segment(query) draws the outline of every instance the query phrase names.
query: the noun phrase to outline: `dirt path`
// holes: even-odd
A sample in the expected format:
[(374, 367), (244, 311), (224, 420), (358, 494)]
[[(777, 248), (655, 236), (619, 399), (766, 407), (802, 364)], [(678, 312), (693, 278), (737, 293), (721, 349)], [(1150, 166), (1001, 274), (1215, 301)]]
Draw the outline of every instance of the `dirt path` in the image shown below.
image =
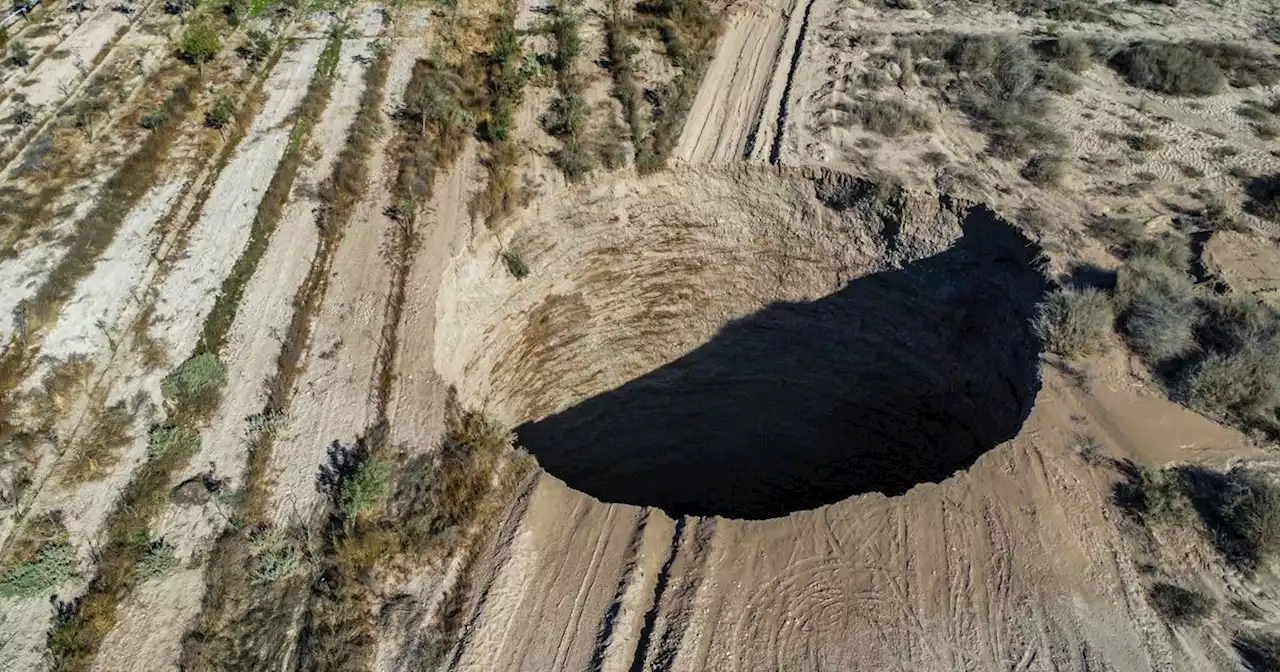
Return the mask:
[[(787, 19), (803, 9), (803, 0), (767, 0), (745, 6), (729, 25), (695, 99), (673, 156), (685, 162), (716, 165), (733, 163), (745, 159), (761, 159), (767, 157), (771, 142), (776, 133), (778, 101), (771, 96), (781, 75), (780, 70), (789, 67), (796, 37)], [(766, 110), (767, 100), (774, 111), (771, 115)]]

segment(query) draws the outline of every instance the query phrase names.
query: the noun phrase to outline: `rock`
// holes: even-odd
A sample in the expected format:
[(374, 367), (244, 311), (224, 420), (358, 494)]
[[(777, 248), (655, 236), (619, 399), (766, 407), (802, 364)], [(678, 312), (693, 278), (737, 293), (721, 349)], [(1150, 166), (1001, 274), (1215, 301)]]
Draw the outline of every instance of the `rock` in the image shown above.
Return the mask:
[(203, 476), (196, 476), (180, 484), (173, 489), (171, 496), (175, 503), (186, 506), (202, 506), (210, 501), (212, 494)]

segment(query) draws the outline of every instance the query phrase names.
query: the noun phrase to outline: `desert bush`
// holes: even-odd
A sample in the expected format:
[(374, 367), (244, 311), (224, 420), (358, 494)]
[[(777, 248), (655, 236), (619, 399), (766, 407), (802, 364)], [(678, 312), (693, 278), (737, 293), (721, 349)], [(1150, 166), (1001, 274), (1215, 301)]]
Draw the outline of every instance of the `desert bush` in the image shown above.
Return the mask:
[(1177, 43), (1148, 41), (1131, 44), (1112, 57), (1108, 63), (1133, 86), (1171, 95), (1182, 96), (1204, 96), (1216, 94), (1227, 84), (1226, 76), (1214, 61), (1197, 50)]
[(200, 436), (197, 430), (184, 426), (163, 425), (152, 428), (148, 438), (147, 456), (151, 460), (159, 460), (170, 454), (180, 454), (193, 455), (198, 452), (200, 445)]
[(1243, 88), (1258, 86), (1270, 86), (1280, 83), (1280, 60), (1273, 56), (1256, 50), (1242, 44), (1226, 42), (1211, 42), (1198, 40), (1190, 42), (1189, 46), (1201, 55), (1214, 63), (1222, 72), (1232, 87)]
[(1126, 142), (1129, 147), (1137, 151), (1156, 151), (1160, 149), (1164, 146), (1164, 141), (1162, 137), (1158, 135), (1150, 133), (1143, 133), (1141, 134), (1134, 134), (1127, 137)]
[(174, 15), (182, 15), (196, 8), (198, 3), (197, 0), (165, 0), (164, 5), (164, 9), (167, 14)]
[(1021, 176), (1034, 184), (1044, 187), (1060, 185), (1065, 177), (1067, 170), (1068, 162), (1066, 158), (1060, 155), (1040, 153), (1031, 157), (1020, 172)]
[(1237, 467), (1221, 472), (1198, 466), (1182, 467), (1184, 488), (1216, 550), (1229, 565), (1247, 574), (1252, 574), (1280, 553), (1280, 488), (1265, 475), (1245, 467)]
[(880, 99), (859, 102), (850, 109), (851, 116), (867, 130), (888, 137), (898, 137), (912, 133), (926, 131), (933, 128), (933, 120), (926, 112), (896, 99)]
[(77, 443), (73, 459), (69, 464), (64, 479), (69, 483), (79, 483), (104, 476), (106, 470), (118, 462), (118, 450), (131, 441), (130, 430), (132, 416), (124, 402), (119, 402), (111, 406), (97, 411), (94, 415), (88, 434)]
[(1076, 291), (1067, 290), (1055, 293), (1039, 307), (1035, 323), (1036, 331), (1049, 350), (1064, 357), (1071, 359), (1092, 355), (1104, 350), (1114, 318), (1110, 296), (1093, 288)]
[(1245, 205), (1245, 209), (1256, 216), (1273, 221), (1280, 222), (1280, 173), (1270, 175), (1253, 177), (1245, 182), (1245, 192), (1249, 199)]
[(166, 377), (162, 382), (161, 388), (163, 396), (170, 404), (185, 410), (208, 409), (216, 405), (226, 378), (226, 368), (214, 353), (206, 352), (194, 356), (183, 363)]
[(281, 529), (272, 527), (256, 531), (250, 535), (249, 547), (252, 560), (249, 572), (252, 583), (256, 585), (270, 584), (299, 574), (306, 566), (305, 557), (301, 540), (297, 536)]
[(1040, 80), (1047, 89), (1060, 94), (1069, 95), (1079, 91), (1083, 85), (1083, 81), (1077, 76), (1059, 66), (1051, 64), (1041, 70)]
[(14, 41), (10, 46), (8, 59), (10, 63), (18, 67), (26, 68), (32, 62), (33, 56), (27, 44), (21, 41)]
[(1243, 424), (1275, 430), (1280, 429), (1280, 421), (1275, 413), (1280, 406), (1280, 344), (1273, 338), (1251, 343), (1232, 351), (1211, 351), (1179, 377), (1177, 394), (1187, 405), (1212, 417), (1238, 421)]
[(1190, 625), (1200, 622), (1212, 612), (1215, 602), (1212, 598), (1202, 593), (1186, 589), (1170, 583), (1160, 582), (1154, 584), (1148, 591), (1147, 597), (1151, 605), (1167, 622), (1177, 625)]
[(1270, 632), (1254, 631), (1239, 631), (1232, 636), (1232, 644), (1249, 672), (1273, 672), (1280, 669), (1280, 636)]
[(1120, 308), (1120, 330), (1129, 345), (1148, 361), (1157, 364), (1185, 357), (1196, 350), (1195, 330), (1204, 317), (1197, 302), (1198, 293), (1191, 278), (1181, 269), (1171, 267), (1163, 260), (1148, 256), (1141, 256), (1130, 260), (1120, 271), (1117, 277), (1117, 302)]
[(360, 462), (352, 474), (343, 481), (340, 494), (339, 508), (345, 520), (353, 520), (363, 514), (369, 513), (380, 506), (386, 494), (392, 466), (389, 462), (376, 456), (371, 456)]
[(178, 49), (181, 56), (190, 63), (200, 68), (220, 52), (222, 48), (222, 44), (215, 28), (210, 23), (200, 22), (188, 27), (181, 38)]
[(30, 560), (10, 567), (0, 575), (0, 598), (25, 597), (35, 597), (77, 576), (75, 550), (70, 544), (64, 541), (44, 544)]
[(228, 95), (221, 95), (215, 101), (213, 105), (205, 115), (205, 126), (216, 129), (222, 129), (229, 125), (235, 118), (236, 109), (235, 100)]
[(506, 250), (501, 253), (502, 260), (509, 274), (518, 280), (522, 280), (529, 275), (530, 269), (520, 253), (514, 250)]
[(1042, 57), (1074, 74), (1079, 74), (1090, 68), (1093, 63), (1093, 57), (1092, 50), (1085, 40), (1076, 36), (1062, 36), (1036, 42), (1034, 46)]
[(1067, 138), (1043, 121), (1052, 110), (1052, 102), (1042, 85), (1041, 68), (1025, 43), (1011, 37), (983, 35), (959, 36), (945, 53), (945, 57), (955, 70), (963, 76), (958, 86), (958, 105), (970, 118), (975, 127), (989, 136), (988, 151), (995, 156), (1006, 159), (1026, 157), (1036, 152), (1045, 153), (1067, 146)]
[(140, 579), (144, 581), (161, 577), (168, 573), (177, 566), (178, 562), (175, 554), (176, 550), (173, 545), (163, 539), (157, 539), (149, 542), (145, 553), (139, 561), (136, 570)]
[(1137, 516), (1147, 523), (1186, 524), (1195, 520), (1195, 510), (1188, 496), (1188, 487), (1183, 472), (1176, 468), (1163, 469), (1137, 466), (1126, 463), (1121, 465), (1125, 478), (1114, 486), (1113, 496), (1116, 504), (1131, 514)]
[(139, 125), (143, 128), (149, 130), (154, 130), (162, 125), (167, 119), (167, 114), (164, 108), (158, 107), (151, 109), (139, 118)]

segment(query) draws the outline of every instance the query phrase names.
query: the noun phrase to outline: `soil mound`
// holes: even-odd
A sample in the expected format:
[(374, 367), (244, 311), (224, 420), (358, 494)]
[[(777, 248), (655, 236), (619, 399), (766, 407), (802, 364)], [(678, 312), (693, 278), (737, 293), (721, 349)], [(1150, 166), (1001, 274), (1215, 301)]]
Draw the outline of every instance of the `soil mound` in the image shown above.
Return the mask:
[(441, 294), (477, 297), (470, 323), (443, 305), (441, 324), (459, 330), (450, 341), (467, 354), (459, 369), (445, 374), (518, 424), (518, 439), (550, 474), (601, 500), (660, 507), (670, 513), (765, 519), (819, 506), (861, 493), (901, 494), (919, 483), (941, 481), (1018, 432), (1038, 392), (1038, 346), (1029, 319), (1045, 288), (1028, 241), (984, 207), (884, 188), (843, 175), (762, 171), (728, 174), (685, 171), (614, 188), (606, 199), (585, 194), (561, 202), (518, 224), (511, 246), (524, 251), (534, 274), (522, 281), (502, 281), (467, 265), (488, 262), (482, 255), (460, 260), (447, 282), (472, 285)]

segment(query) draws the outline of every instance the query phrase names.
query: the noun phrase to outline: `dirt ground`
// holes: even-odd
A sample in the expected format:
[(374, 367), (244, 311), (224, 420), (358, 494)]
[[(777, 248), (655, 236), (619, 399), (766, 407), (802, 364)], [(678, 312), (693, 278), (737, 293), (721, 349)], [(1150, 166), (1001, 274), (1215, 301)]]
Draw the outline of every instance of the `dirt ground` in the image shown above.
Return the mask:
[[(1103, 226), (1122, 219), (1146, 236), (1183, 235), (1196, 290), (1280, 306), (1279, 223), (1258, 205), (1257, 181), (1280, 169), (1280, 16), (1266, 3), (1003, 0), (768, 0), (638, 4), (613, 2), (273, 3), (177, 10), (157, 1), (74, 10), (57, 2), (9, 31), (32, 55), (0, 63), (0, 198), (31, 217), (0, 223), (0, 669), (11, 670), (769, 670), (1266, 670), (1241, 652), (1241, 632), (1280, 633), (1279, 567), (1240, 571), (1197, 530), (1149, 527), (1119, 506), (1125, 476), (1174, 465), (1280, 474), (1268, 436), (1230, 427), (1173, 400), (1157, 371), (1110, 328), (1088, 359), (1051, 354), (1033, 324), (1042, 303), (1079, 280), (1080, 267), (1114, 285), (1125, 255)], [(1259, 70), (1203, 96), (1172, 96), (1132, 85), (1115, 62), (1140, 39), (1246, 47)], [(1025, 55), (1016, 103), (1031, 116), (1011, 121), (974, 101), (1003, 83), (964, 69), (984, 53)], [(461, 440), (459, 409), (477, 410), (515, 441), (490, 462), (459, 453)], [(1176, 621), (1152, 602), (1155, 585), (1191, 586), (1211, 604), (1196, 622)], [(217, 392), (194, 412), (180, 389), (202, 357), (217, 362)], [(206, 63), (173, 51), (191, 25), (214, 25), (221, 43)], [(159, 169), (133, 183), (118, 173), (135, 151), (153, 151)], [(1089, 54), (1069, 72), (1045, 47), (1070, 37)], [(172, 124), (157, 115), (180, 80), (198, 82)], [(156, 447), (178, 429), (199, 437), (178, 461)], [(53, 150), (74, 157), (63, 166), (28, 161)], [(987, 41), (967, 57), (957, 45), (974, 34)], [(1000, 138), (1018, 131), (1032, 137), (1013, 149)]]

